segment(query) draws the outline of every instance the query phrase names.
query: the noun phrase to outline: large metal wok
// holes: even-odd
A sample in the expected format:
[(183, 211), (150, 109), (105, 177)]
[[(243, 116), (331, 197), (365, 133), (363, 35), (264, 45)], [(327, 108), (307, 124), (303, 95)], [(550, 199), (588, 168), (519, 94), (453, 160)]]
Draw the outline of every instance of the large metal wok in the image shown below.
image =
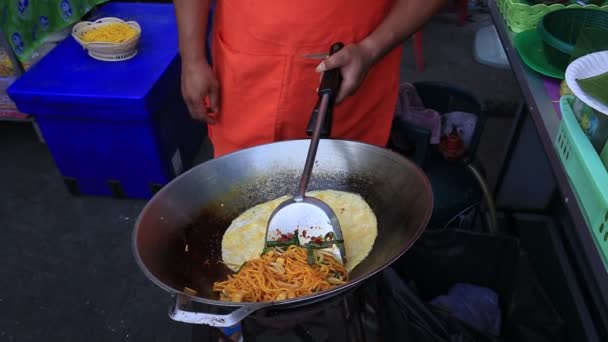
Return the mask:
[[(179, 176), (155, 195), (144, 208), (137, 221), (133, 236), (133, 246), (136, 259), (143, 272), (156, 284), (174, 295), (174, 302), (169, 314), (174, 320), (217, 326), (231, 326), (255, 311), (267, 307), (274, 309), (286, 309), (323, 300), (349, 289), (386, 267), (410, 248), (427, 225), (432, 209), (432, 191), (428, 179), (420, 169), (407, 159), (386, 149), (361, 143), (337, 140), (321, 140), (311, 182), (310, 190), (331, 189), (360, 193), (372, 208), (378, 218), (378, 236), (368, 257), (350, 273), (351, 282), (331, 290), (305, 297), (268, 303), (235, 303), (221, 302), (211, 290), (214, 281), (222, 280), (231, 272), (220, 262), (221, 258), (221, 239), (231, 220), (250, 207), (286, 194), (292, 194), (300, 176), (309, 143), (308, 139), (268, 144), (240, 151), (202, 164)], [(192, 308), (197, 305), (207, 312), (196, 312)], [(184, 287), (196, 290), (195, 294)]]

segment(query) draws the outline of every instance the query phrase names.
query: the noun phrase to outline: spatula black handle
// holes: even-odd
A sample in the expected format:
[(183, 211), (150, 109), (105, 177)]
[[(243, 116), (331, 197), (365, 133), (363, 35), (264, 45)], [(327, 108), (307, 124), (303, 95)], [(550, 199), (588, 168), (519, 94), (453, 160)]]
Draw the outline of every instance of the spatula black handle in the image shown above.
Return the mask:
[[(340, 69), (338, 68), (334, 68), (323, 73), (323, 77), (318, 92), (319, 96), (326, 94), (330, 94), (330, 97), (336, 97), (342, 80)], [(331, 46), (329, 54), (330, 56), (336, 53), (342, 49), (344, 45), (341, 43), (336, 43)]]
[[(324, 120), (321, 132), (321, 138), (327, 138), (330, 136), (333, 119), (333, 106), (342, 81), (341, 73), (339, 68), (335, 68), (324, 72), (318, 92), (319, 98), (307, 126), (307, 134), (311, 137), (318, 114), (318, 110), (321, 97), (326, 94), (329, 95), (329, 104), (328, 111)], [(330, 47), (329, 55), (332, 55), (340, 50), (345, 46), (341, 43), (335, 43)]]

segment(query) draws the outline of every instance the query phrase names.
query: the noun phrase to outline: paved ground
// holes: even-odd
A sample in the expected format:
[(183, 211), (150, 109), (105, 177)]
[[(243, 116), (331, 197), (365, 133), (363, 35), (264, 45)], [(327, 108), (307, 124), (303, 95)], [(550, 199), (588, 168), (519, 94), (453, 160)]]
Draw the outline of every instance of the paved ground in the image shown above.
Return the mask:
[[(71, 196), (67, 194), (47, 147), (37, 141), (30, 124), (0, 123), (0, 313), (0, 341), (189, 341), (190, 327), (171, 322), (167, 317), (168, 297), (140, 273), (131, 254), (131, 232), (134, 220), (145, 202), (139, 201)], [(468, 87), (493, 104), (491, 114), (499, 117), (489, 120), (480, 149), (480, 155), (490, 173), (496, 168), (493, 158), (503, 149), (505, 141), (504, 129), (510, 123), (509, 111), (520, 96), (511, 73), (478, 65), (472, 59), (472, 38), (477, 27), (488, 23), (487, 14), (476, 14), (472, 22), (463, 27), (456, 26), (456, 14), (447, 14), (436, 17), (425, 30), (425, 46), (428, 69), (422, 74), (413, 70), (413, 55), (409, 46), (404, 54), (403, 80), (440, 80), (456, 82)]]
[(0, 341), (178, 341), (189, 335), (189, 329), (169, 320), (167, 316), (168, 298), (139, 271), (132, 256), (130, 239), (134, 220), (143, 206), (143, 201), (83, 197), (79, 198), (67, 194), (46, 146), (37, 142), (30, 125), (1, 123), (0, 128), (0, 223), (0, 312)]

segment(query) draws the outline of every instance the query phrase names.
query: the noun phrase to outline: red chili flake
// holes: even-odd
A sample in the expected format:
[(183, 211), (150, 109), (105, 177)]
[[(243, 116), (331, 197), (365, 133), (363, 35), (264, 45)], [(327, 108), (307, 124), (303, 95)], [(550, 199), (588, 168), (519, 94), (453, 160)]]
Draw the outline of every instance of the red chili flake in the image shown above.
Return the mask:
[(323, 239), (319, 236), (315, 237), (312, 237), (311, 240), (313, 243), (320, 244), (323, 242)]
[(280, 242), (284, 242), (290, 240), (294, 238), (294, 234), (292, 233), (289, 233), (285, 234), (281, 234), (277, 240), (276, 241)]

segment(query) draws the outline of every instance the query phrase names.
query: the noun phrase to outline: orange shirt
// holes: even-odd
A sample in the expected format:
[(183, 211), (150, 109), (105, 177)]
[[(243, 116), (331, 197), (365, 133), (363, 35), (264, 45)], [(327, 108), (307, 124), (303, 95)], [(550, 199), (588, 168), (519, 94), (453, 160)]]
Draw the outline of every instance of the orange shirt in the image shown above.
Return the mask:
[[(320, 60), (305, 58), (307, 54), (327, 52), (331, 44), (339, 41), (346, 45), (359, 42), (367, 36), (381, 23), (393, 4), (392, 0), (219, 0), (215, 11), (212, 50), (214, 68), (220, 84), (220, 110), (217, 117), (217, 124), (209, 126), (209, 135), (214, 146), (216, 157), (247, 147), (283, 140), (306, 138), (306, 126), (318, 97), (315, 90), (320, 84), (319, 74), (314, 71)], [(357, 93), (335, 107), (331, 138), (360, 141), (384, 147), (388, 140), (398, 92), (399, 70), (402, 48), (398, 47), (373, 66)]]

